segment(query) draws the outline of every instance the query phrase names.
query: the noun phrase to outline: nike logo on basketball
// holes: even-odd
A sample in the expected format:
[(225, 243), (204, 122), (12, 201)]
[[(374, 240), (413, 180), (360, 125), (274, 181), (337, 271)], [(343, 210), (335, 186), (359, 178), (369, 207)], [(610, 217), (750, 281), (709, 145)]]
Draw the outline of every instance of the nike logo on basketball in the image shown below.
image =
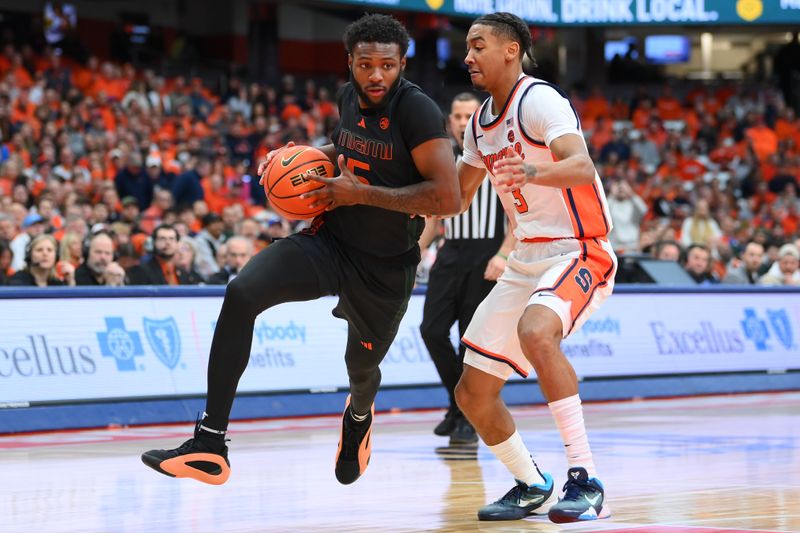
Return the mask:
[(295, 158), (296, 159), (303, 151), (304, 150), (301, 150), (288, 159), (282, 158), (281, 161), (282, 166), (285, 167), (291, 164)]
[(589, 504), (596, 507), (597, 506), (597, 502), (600, 500), (601, 496), (602, 495), (598, 494), (591, 498), (587, 495), (583, 495)]

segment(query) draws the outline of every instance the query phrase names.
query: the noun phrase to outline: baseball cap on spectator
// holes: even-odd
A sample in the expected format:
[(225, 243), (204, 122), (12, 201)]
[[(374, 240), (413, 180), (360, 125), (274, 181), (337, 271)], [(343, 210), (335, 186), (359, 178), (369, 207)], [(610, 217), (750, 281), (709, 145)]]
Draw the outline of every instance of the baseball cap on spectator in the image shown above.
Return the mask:
[(161, 167), (162, 163), (161, 159), (159, 156), (153, 155), (149, 155), (146, 159), (146, 166), (149, 167), (155, 166), (157, 167)]
[(796, 259), (800, 260), (800, 249), (793, 244), (789, 243), (782, 246), (779, 250), (778, 257), (783, 257), (787, 255), (791, 255)]
[(26, 216), (23, 221), (22, 227), (27, 228), (37, 223), (43, 223), (44, 219), (37, 213), (31, 213)]
[(111, 158), (121, 158), (123, 154), (121, 150), (118, 148), (116, 148), (111, 150), (109, 154)]
[(138, 200), (133, 196), (125, 196), (121, 201), (121, 205), (124, 207), (131, 205), (139, 206)]

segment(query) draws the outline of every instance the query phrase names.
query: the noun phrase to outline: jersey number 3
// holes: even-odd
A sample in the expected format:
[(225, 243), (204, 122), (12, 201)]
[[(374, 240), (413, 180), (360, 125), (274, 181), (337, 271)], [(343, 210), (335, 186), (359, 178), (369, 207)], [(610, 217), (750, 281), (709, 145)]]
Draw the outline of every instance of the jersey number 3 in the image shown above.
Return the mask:
[(514, 198), (514, 203), (517, 211), (522, 214), (528, 212), (529, 208), (527, 202), (523, 196), (519, 188), (512, 190), (512, 194)]

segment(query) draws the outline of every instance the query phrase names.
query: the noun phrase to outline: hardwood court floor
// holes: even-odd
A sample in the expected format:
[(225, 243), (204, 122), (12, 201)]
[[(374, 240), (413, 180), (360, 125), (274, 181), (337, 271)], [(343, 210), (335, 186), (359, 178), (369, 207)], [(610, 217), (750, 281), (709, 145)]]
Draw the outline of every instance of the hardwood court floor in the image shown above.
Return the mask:
[[(372, 460), (366, 475), (352, 486), (339, 486), (332, 473), (340, 421), (331, 417), (233, 423), (231, 429), (232, 478), (223, 487), (164, 477), (145, 467), (138, 457), (143, 449), (178, 446), (191, 430), (189, 426), (151, 427), (38, 434), (0, 437), (0, 531), (19, 533), (60, 532), (404, 532), (427, 531), (447, 532), (590, 531), (652, 533), (728, 533), (745, 531), (800, 532), (800, 393), (729, 396), (585, 405), (585, 413), (596, 460), (613, 514), (610, 520), (560, 526), (543, 519), (496, 523), (478, 522), (474, 515), (480, 506), (501, 496), (513, 483), (503, 466), (481, 444), (476, 453), (435, 450), (447, 441), (432, 434), (431, 429), (441, 417), (440, 411), (377, 415)], [(521, 432), (542, 468), (552, 471), (558, 484), (563, 483), (566, 469), (560, 441), (546, 407), (514, 408)]]

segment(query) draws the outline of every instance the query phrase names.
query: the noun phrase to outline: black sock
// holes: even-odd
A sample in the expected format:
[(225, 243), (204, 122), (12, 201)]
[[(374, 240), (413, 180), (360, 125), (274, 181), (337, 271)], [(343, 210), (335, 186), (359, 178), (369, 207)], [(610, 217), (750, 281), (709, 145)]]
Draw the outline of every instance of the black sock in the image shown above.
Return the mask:
[(370, 414), (369, 412), (366, 414), (362, 415), (358, 415), (351, 406), (350, 411), (350, 417), (355, 423), (360, 424), (366, 422), (368, 419)]

